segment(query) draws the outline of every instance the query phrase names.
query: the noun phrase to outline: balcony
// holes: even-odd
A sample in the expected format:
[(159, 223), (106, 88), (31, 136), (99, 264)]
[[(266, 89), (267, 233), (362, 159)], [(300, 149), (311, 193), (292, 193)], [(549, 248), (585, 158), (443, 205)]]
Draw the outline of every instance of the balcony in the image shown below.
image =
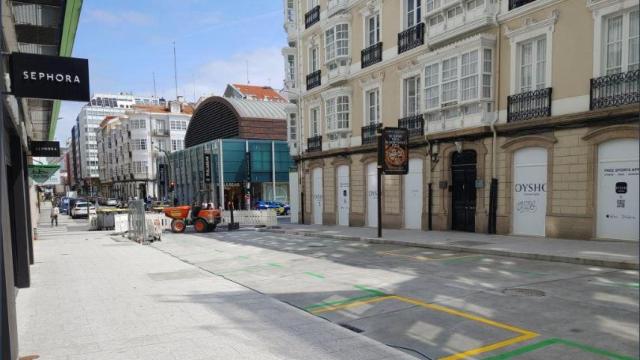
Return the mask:
[(159, 137), (165, 137), (170, 135), (169, 132), (169, 130), (165, 129), (154, 129), (153, 131), (153, 135)]
[(509, 0), (508, 6), (509, 10), (512, 10), (530, 3), (536, 0)]
[(398, 33), (398, 54), (405, 52), (420, 46), (424, 44), (425, 24), (422, 22), (408, 29)]
[(327, 10), (328, 16), (331, 16), (341, 11), (343, 11), (347, 9), (349, 5), (349, 0), (329, 0), (327, 6)]
[(424, 118), (422, 114), (406, 117), (398, 120), (398, 127), (408, 129), (409, 133), (409, 137), (423, 136), (424, 132)]
[(361, 68), (365, 68), (374, 64), (382, 61), (382, 57), (383, 43), (379, 42), (361, 51)]
[(363, 145), (368, 144), (372, 144), (376, 143), (378, 129), (381, 128), (382, 124), (378, 123), (379, 124), (372, 124), (367, 126), (363, 126), (361, 129), (361, 135), (362, 143)]
[[(447, 16), (446, 12), (442, 14), (434, 13), (434, 15), (429, 14), (426, 20), (425, 33), (426, 43), (430, 46), (439, 45), (464, 34), (475, 33), (479, 30), (487, 26), (496, 24), (496, 16), (499, 10), (497, 4), (485, 1), (483, 5), (470, 9), (464, 9), (462, 14), (452, 17)], [(441, 21), (436, 20), (441, 17)], [(453, 1), (458, 3), (459, 1)]]
[(546, 117), (551, 116), (551, 102), (552, 88), (545, 88), (508, 96), (507, 111), (507, 122), (514, 122), (526, 120), (534, 118)]
[(307, 139), (307, 152), (321, 152), (322, 150), (322, 137), (323, 136), (319, 135)]
[(317, 70), (306, 76), (306, 87), (307, 91), (312, 89), (321, 85), (321, 70)]
[(593, 110), (636, 103), (640, 103), (640, 69), (628, 72), (613, 74), (596, 78), (590, 79), (590, 109)]
[(320, 6), (316, 6), (313, 8), (305, 14), (305, 29), (306, 29), (319, 22), (320, 20)]

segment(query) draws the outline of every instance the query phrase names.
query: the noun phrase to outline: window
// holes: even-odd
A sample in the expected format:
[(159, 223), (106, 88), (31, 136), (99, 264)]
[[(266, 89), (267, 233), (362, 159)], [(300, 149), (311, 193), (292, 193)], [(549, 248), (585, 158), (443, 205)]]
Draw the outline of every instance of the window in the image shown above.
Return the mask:
[(333, 61), (339, 57), (344, 57), (348, 56), (349, 52), (348, 24), (339, 24), (332, 28), (331, 28), (325, 32), (325, 47), (326, 61), (329, 62)]
[(405, 22), (406, 28), (410, 28), (416, 25), (421, 22), (421, 0), (405, 0), (406, 9), (406, 13)]
[(444, 21), (444, 17), (440, 14), (437, 15), (430, 18), (429, 19), (429, 26), (432, 27), (437, 25), (443, 22)]
[(484, 6), (484, 0), (471, 0), (466, 3), (467, 9), (469, 11)]
[(287, 74), (290, 81), (295, 81), (295, 59), (294, 55), (288, 55), (287, 58), (288, 70)]
[(639, 68), (640, 58), (640, 30), (639, 11), (633, 11), (608, 17), (604, 22), (604, 71), (605, 75), (635, 70)]
[(134, 161), (133, 164), (134, 173), (137, 174), (146, 174), (147, 172), (147, 161)]
[(518, 76), (518, 86), (519, 92), (525, 92), (537, 89), (543, 89), (546, 85), (546, 37), (542, 37), (522, 42), (518, 44), (519, 59)]
[(166, 121), (165, 121), (161, 119), (156, 119), (155, 122), (155, 126), (157, 130), (166, 130)]
[(414, 76), (403, 80), (404, 82), (403, 88), (404, 94), (404, 99), (403, 104), (405, 117), (417, 115), (420, 112), (419, 109), (420, 76)]
[(294, 0), (287, 0), (287, 10), (286, 8), (287, 14), (287, 21), (290, 22), (295, 22), (295, 15)]
[(131, 122), (131, 128), (134, 129), (145, 129), (146, 127), (146, 120), (142, 119), (132, 119)]
[(366, 104), (367, 124), (371, 125), (380, 123), (380, 103), (379, 90), (377, 88), (366, 92), (365, 96), (366, 98)]
[(313, 137), (321, 135), (320, 128), (321, 130), (319, 114), (320, 110), (320, 108), (319, 107), (315, 107), (310, 109), (310, 137)]
[(296, 115), (295, 113), (291, 113), (290, 115), (289, 113), (289, 140), (294, 143), (297, 139), (297, 126)]
[(339, 96), (326, 100), (326, 111), (327, 127), (329, 131), (333, 131), (349, 129), (349, 96)]
[(459, 101), (466, 102), (491, 97), (492, 73), (492, 49), (481, 48), (463, 53), (458, 56), (445, 59), (440, 62), (430, 64), (425, 67), (425, 106), (428, 111), (446, 105), (452, 105)]
[(434, 108), (439, 106), (439, 94), (440, 90), (439, 83), (439, 62), (434, 64), (428, 65), (425, 69), (425, 83), (426, 89), (425, 93), (426, 101), (426, 108), (429, 109)]
[(147, 143), (146, 139), (133, 139), (133, 149), (136, 150), (146, 150), (147, 148)]
[(472, 51), (461, 56), (461, 101), (478, 98), (478, 51)]
[(366, 20), (366, 46), (369, 47), (374, 45), (380, 42), (380, 17), (379, 13), (369, 16)]
[(187, 128), (187, 122), (183, 120), (171, 120), (170, 125), (170, 129), (173, 130), (186, 130)]
[(452, 8), (447, 11), (447, 18), (452, 19), (460, 15), (462, 15), (462, 8), (461, 6), (457, 6), (457, 7)]
[(184, 149), (184, 140), (180, 140), (172, 139), (171, 141), (172, 151), (179, 151)]
[(313, 73), (319, 69), (318, 58), (318, 49), (317, 47), (313, 47), (309, 49), (309, 73)]
[(427, 0), (426, 3), (426, 11), (429, 12), (440, 7), (440, 0)]
[(445, 103), (458, 100), (458, 86), (457, 69), (458, 71), (457, 62), (457, 56), (443, 61), (442, 64), (442, 102)]
[(308, 6), (307, 9), (310, 10), (319, 5), (319, 0), (308, 0), (307, 3)]

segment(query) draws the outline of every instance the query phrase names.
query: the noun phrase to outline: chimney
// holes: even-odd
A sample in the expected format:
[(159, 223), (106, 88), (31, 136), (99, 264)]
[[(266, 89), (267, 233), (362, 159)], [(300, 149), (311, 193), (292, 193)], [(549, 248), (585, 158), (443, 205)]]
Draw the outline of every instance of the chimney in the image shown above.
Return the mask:
[(185, 102), (184, 100), (184, 96), (178, 96), (177, 99), (178, 102), (181, 103)]
[(181, 111), (181, 104), (177, 101), (170, 101), (169, 105), (169, 109), (171, 113), (180, 113)]

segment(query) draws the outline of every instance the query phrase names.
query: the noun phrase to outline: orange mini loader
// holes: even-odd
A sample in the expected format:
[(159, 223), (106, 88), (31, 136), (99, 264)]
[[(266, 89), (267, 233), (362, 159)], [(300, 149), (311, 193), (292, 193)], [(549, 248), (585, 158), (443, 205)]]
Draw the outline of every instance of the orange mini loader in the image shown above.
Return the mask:
[(186, 205), (185, 206), (169, 207), (164, 209), (163, 211), (166, 216), (172, 219), (171, 226), (172, 233), (183, 233), (188, 225), (193, 225), (196, 232), (201, 233), (214, 231), (216, 227), (221, 221), (221, 210), (217, 209), (208, 209), (195, 206), (193, 207)]

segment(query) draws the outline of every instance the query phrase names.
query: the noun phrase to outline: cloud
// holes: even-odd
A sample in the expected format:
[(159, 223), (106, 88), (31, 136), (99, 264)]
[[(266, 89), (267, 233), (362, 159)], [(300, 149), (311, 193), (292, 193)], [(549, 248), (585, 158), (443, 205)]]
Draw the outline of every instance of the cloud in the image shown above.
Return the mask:
[[(192, 99), (195, 91), (195, 97), (214, 95), (222, 95), (227, 84), (234, 83), (247, 83), (247, 62), (248, 60), (249, 77), (251, 84), (270, 86), (276, 89), (283, 88), (284, 66), (281, 48), (259, 48), (248, 52), (237, 53), (227, 58), (213, 60), (202, 65), (193, 73), (179, 73), (179, 92), (188, 99)], [(174, 94), (176, 89), (169, 89), (163, 94)]]
[(124, 24), (131, 25), (144, 26), (152, 24), (155, 20), (152, 17), (144, 13), (130, 10), (118, 12), (111, 12), (106, 10), (96, 9), (87, 10), (86, 20), (90, 22), (97, 22), (112, 26), (121, 26)]

